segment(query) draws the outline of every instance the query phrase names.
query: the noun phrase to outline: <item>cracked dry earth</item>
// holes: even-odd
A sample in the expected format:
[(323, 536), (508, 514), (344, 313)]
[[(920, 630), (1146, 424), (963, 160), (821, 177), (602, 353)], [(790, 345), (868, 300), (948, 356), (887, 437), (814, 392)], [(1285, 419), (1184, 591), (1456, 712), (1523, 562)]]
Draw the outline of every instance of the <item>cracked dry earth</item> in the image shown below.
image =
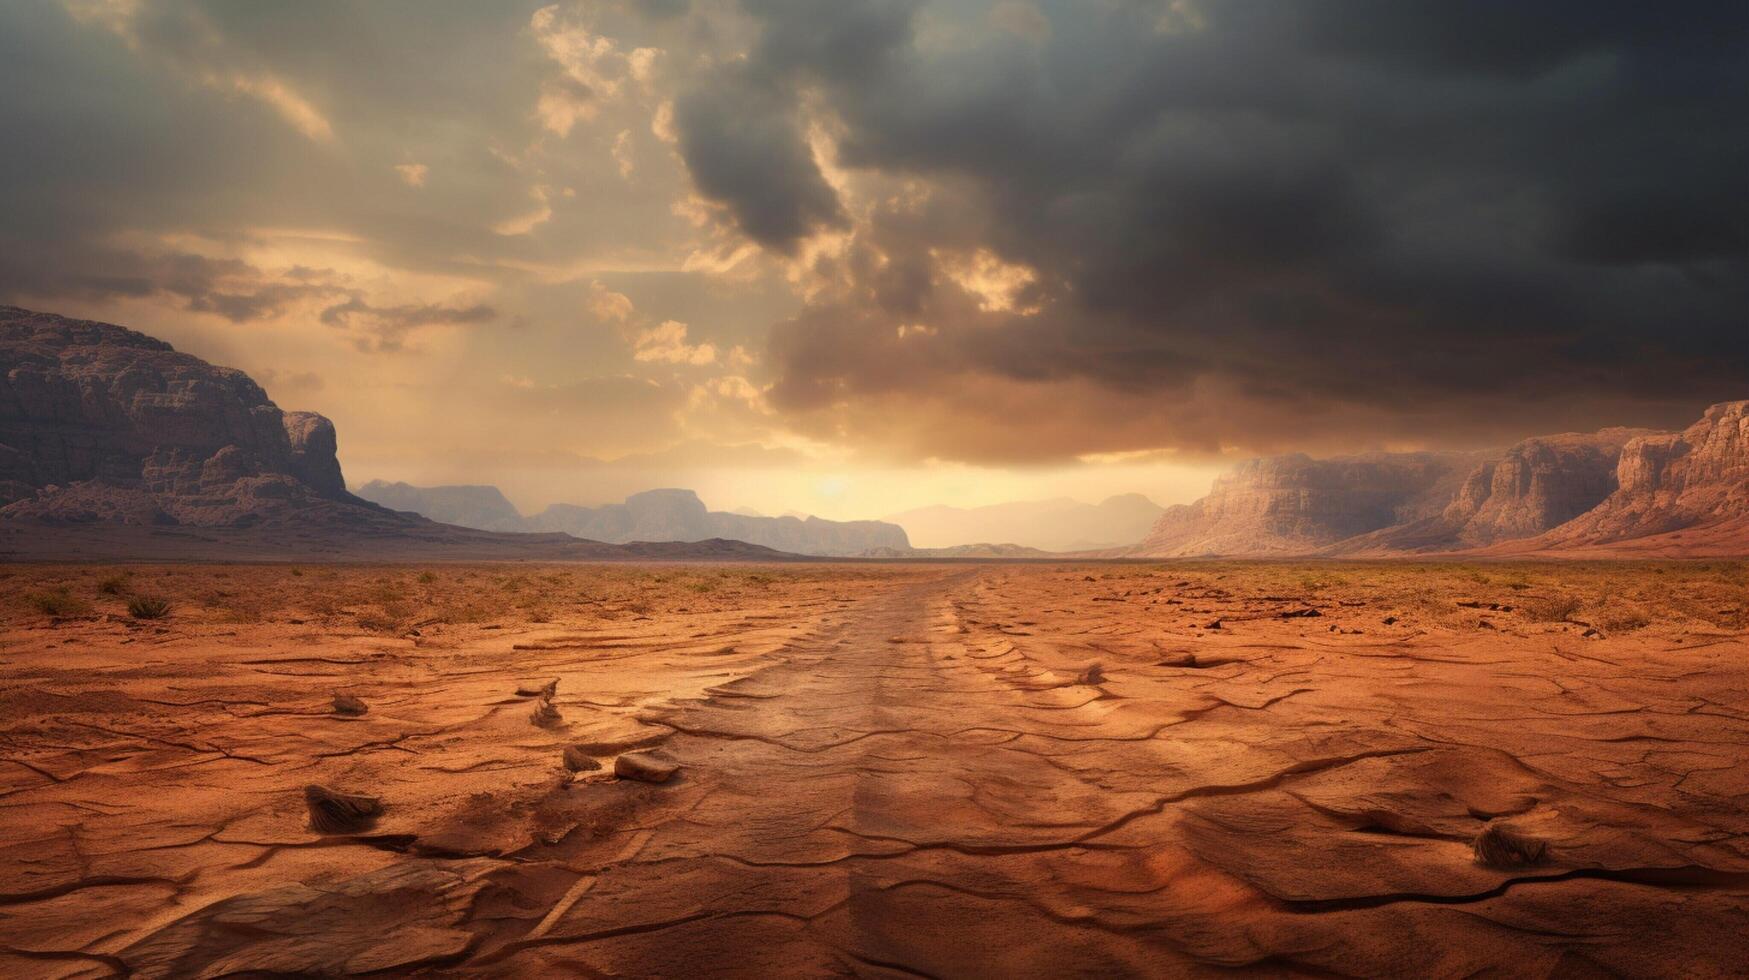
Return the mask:
[[(1226, 566), (818, 566), (756, 575), (743, 570), (615, 580), (640, 598), (557, 606), (538, 617), (361, 630), (332, 608), (318, 621), (291, 607), (239, 624), (192, 608), (154, 625), (103, 615), (9, 620), (0, 649), (0, 975), (218, 976), (238, 973), (566, 975), (1069, 975), (1726, 976), (1749, 966), (1749, 643), (1741, 624), (1741, 568), (1708, 585), (1712, 621), (1674, 607), (1611, 633), (1456, 593), (1490, 590), (1438, 574), (1412, 589), (1392, 567), (1284, 594), (1279, 575)], [(300, 789), (313, 782), (382, 798), (383, 818), (359, 833), (324, 836), (310, 830)], [(1476, 863), (1471, 842), (1493, 824), (1545, 843), (1541, 861), (1501, 869)], [(614, 758), (646, 751), (682, 766), (661, 785), (613, 778)], [(540, 728), (516, 686), (557, 677), (558, 724)], [(572, 777), (559, 764), (568, 745), (605, 764)], [(363, 716), (336, 715), (329, 700), (342, 689), (369, 705)], [(1523, 588), (1530, 598), (1559, 586), (1558, 570)], [(285, 571), (238, 571), (249, 584)]]

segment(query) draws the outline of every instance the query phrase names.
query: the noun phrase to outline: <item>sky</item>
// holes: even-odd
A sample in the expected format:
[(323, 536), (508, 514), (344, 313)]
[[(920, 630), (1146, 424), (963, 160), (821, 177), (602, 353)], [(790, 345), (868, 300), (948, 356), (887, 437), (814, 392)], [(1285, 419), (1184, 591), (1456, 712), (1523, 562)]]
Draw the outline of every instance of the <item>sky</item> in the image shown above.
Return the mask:
[(132, 326), (255, 377), (282, 408), (320, 411), (336, 421), (347, 478), (497, 484), (526, 512), (556, 501), (600, 504), (652, 486), (690, 486), (713, 507), (871, 518), (915, 507), (1140, 492), (1163, 504), (1195, 499), (1226, 464), (1254, 454), (1500, 446), (1533, 434), (1624, 425), (1680, 427), (1711, 402), (1749, 394), (1749, 4), (1397, 0), (630, 0), (562, 3), (29, 1), (0, 7), (0, 301)]

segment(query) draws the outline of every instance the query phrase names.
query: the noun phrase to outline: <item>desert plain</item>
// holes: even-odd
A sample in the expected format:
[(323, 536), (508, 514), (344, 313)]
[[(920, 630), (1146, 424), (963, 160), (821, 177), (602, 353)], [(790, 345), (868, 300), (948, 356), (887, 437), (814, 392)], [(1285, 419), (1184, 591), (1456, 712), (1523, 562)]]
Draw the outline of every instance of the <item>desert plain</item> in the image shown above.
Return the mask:
[[(1145, 564), (6, 565), (0, 580), (0, 973), (7, 976), (440, 975), (843, 975), (1728, 976), (1749, 965), (1749, 565), (1740, 562), (1282, 563), (1180, 562)], [(315, 830), (306, 786), (374, 798), (381, 814)]]

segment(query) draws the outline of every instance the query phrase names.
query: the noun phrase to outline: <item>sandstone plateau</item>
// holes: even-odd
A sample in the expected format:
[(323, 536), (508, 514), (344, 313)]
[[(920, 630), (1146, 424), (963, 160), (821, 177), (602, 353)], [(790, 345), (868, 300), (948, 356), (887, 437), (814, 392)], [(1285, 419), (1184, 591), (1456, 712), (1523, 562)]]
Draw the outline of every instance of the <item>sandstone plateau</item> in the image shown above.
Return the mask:
[(1323, 460), (1297, 455), (1251, 460), (1218, 479), (1209, 495), (1192, 504), (1169, 507), (1141, 543), (1120, 553), (1135, 556), (1381, 556), (1440, 553), (1605, 555), (1610, 553), (1700, 557), (1749, 555), (1749, 403), (1716, 404), (1683, 433), (1663, 433), (1621, 428), (1527, 439), (1501, 453), (1380, 453)]

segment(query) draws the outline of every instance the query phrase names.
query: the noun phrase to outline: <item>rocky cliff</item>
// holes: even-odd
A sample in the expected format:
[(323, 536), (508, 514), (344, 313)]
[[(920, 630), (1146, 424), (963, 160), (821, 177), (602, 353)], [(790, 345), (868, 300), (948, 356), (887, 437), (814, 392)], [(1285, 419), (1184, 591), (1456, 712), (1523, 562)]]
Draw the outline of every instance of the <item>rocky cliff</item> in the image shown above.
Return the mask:
[[(360, 488), (359, 495), (382, 505), (468, 526), (499, 530), (559, 532), (593, 540), (617, 543), (695, 541), (717, 538), (740, 541), (791, 553), (820, 556), (851, 556), (877, 549), (910, 550), (904, 528), (879, 521), (834, 522), (813, 517), (766, 517), (710, 511), (691, 489), (657, 489), (633, 495), (620, 504), (591, 507), (557, 503), (537, 514), (522, 518), (494, 487), (419, 487), (375, 481)], [(490, 501), (501, 502), (507, 513)]]
[(347, 494), (336, 454), (336, 433), (328, 419), (308, 412), (284, 412), (243, 372), (210, 364), (158, 340), (118, 326), (0, 306), (0, 505), (0, 517), (41, 521), (211, 526), (247, 526), (321, 516), (324, 520), (393, 524), (396, 518)]
[(1551, 551), (1620, 550), (1621, 543), (1669, 535), (1647, 554), (1749, 554), (1749, 401), (1713, 405), (1698, 422), (1680, 434), (1618, 428), (1591, 433), (1532, 437), (1502, 452), (1485, 454), (1380, 454), (1324, 460), (1290, 456), (1249, 461), (1218, 479), (1207, 498), (1168, 509), (1146, 538), (1127, 553), (1140, 556), (1369, 556), (1478, 551), (1501, 555)]
[(1131, 554), (1170, 557), (1221, 555), (1288, 555), (1312, 553), (1353, 537), (1388, 527), (1420, 521), (1441, 513), (1476, 462), (1474, 454), (1452, 453), (1374, 454), (1319, 460), (1300, 454), (1251, 460), (1216, 479), (1209, 495), (1194, 503), (1170, 507)]
[(1616, 487), (1616, 465), (1624, 444), (1651, 433), (1647, 430), (1612, 428), (1589, 434), (1570, 433), (1526, 439), (1497, 456), (1480, 462), (1467, 476), (1452, 499), (1437, 516), (1387, 528), (1333, 545), (1331, 550), (1346, 556), (1447, 551), (1480, 547), (1537, 536), (1599, 505)]
[(1535, 542), (1538, 547), (1556, 548), (1615, 543), (1647, 537), (1690, 532), (1742, 543), (1749, 554), (1749, 400), (1711, 405), (1700, 419), (1682, 432), (1638, 436), (1622, 446), (1615, 471), (1615, 488), (1598, 505), (1551, 530)]

